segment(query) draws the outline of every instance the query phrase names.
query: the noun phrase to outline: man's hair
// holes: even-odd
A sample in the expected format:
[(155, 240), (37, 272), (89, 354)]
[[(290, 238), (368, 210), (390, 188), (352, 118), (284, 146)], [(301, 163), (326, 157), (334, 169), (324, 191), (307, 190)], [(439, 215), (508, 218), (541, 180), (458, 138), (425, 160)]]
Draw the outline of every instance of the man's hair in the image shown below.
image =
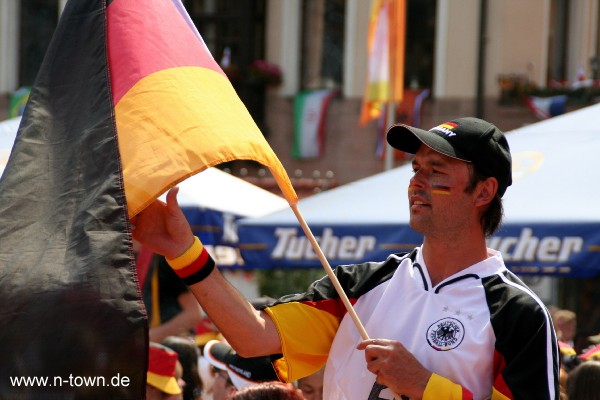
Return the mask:
[[(497, 230), (501, 223), (504, 213), (503, 205), (501, 197), (497, 192), (494, 197), (482, 214), (480, 220), (483, 232), (487, 238), (490, 236)], [(489, 177), (480, 172), (477, 167), (470, 163), (468, 163), (469, 177), (470, 179), (469, 184), (465, 190), (466, 193), (472, 193), (478, 183), (488, 178)]]

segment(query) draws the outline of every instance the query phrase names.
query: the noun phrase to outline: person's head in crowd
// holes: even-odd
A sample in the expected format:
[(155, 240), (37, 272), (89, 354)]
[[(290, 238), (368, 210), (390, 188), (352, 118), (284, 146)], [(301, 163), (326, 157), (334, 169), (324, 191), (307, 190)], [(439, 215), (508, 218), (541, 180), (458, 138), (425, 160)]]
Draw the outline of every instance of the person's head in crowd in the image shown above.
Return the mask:
[(569, 344), (573, 347), (573, 341), (576, 333), (577, 325), (576, 315), (573, 311), (565, 309), (557, 310), (553, 315), (553, 321), (555, 328), (557, 334), (558, 340)]
[(200, 379), (202, 383), (203, 394), (202, 395), (203, 400), (212, 400), (213, 392), (213, 386), (216, 376), (213, 370), (213, 367), (203, 355), (204, 346), (211, 340), (222, 340), (223, 338), (218, 329), (210, 319), (205, 315), (201, 321), (197, 325), (194, 330), (194, 340), (199, 351), (198, 362), (198, 370)]
[(202, 382), (201, 382), (198, 370), (198, 359), (199, 353), (195, 341), (190, 337), (170, 336), (163, 340), (162, 344), (172, 349), (178, 354), (178, 358), (183, 368), (183, 380), (185, 381), (185, 385), (183, 389), (183, 400), (197, 400), (201, 398), (202, 392)]
[(160, 344), (151, 342), (149, 346), (149, 353), (146, 392), (146, 400), (178, 400), (182, 399), (182, 387), (185, 383), (181, 380), (183, 369), (178, 360), (178, 356), (176, 352), (169, 348)]
[(238, 388), (232, 383), (231, 377), (226, 369), (222, 369), (212, 366), (213, 370), (214, 380), (212, 388), (212, 396), (213, 400), (230, 400), (233, 395), (237, 392)]
[(301, 391), (304, 399), (307, 400), (322, 400), (323, 390), (323, 386), (324, 368), (321, 368), (320, 370), (306, 377), (302, 378), (298, 380), (298, 387)]
[(202, 382), (203, 393), (202, 394), (202, 400), (213, 400), (213, 386), (216, 378), (215, 369), (201, 353), (198, 359), (199, 371), (199, 375)]
[(600, 361), (585, 361), (569, 373), (567, 380), (567, 396), (569, 400), (600, 400)]
[(285, 383), (278, 381), (271, 381), (269, 382), (264, 382), (251, 385), (239, 390), (232, 395), (231, 400), (303, 400), (301, 391), (289, 383)]
[(251, 385), (262, 382), (279, 380), (268, 356), (261, 357), (245, 358), (240, 356), (227, 344), (221, 341), (211, 340), (204, 345), (203, 355), (210, 364), (214, 367), (215, 377), (213, 385), (213, 400), (220, 400), (227, 399), (238, 390)]

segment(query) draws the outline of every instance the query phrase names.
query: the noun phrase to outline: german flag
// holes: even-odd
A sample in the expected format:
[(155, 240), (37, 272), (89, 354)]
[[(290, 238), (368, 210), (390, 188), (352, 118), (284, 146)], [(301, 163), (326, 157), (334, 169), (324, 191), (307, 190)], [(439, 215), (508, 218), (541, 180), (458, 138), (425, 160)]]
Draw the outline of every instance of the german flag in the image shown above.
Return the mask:
[(31, 92), (12, 151), (0, 183), (0, 355), (0, 398), (140, 399), (145, 396), (148, 351), (147, 322), (136, 274), (129, 220), (169, 187), (211, 166), (234, 159), (252, 159), (269, 167), (291, 204), (298, 200), (285, 172), (228, 81), (211, 56), (179, 0), (74, 0), (67, 3)]

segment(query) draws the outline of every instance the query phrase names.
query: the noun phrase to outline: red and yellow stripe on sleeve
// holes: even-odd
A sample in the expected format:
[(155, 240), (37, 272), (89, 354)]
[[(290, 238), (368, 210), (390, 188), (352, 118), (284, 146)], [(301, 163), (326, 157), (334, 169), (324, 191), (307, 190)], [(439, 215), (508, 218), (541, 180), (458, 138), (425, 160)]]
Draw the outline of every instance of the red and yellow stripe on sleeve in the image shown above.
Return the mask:
[(314, 373), (324, 365), (327, 359), (332, 342), (341, 321), (341, 316), (331, 312), (328, 306), (335, 300), (323, 300), (314, 302), (292, 302), (279, 304), (265, 309), (276, 325), (282, 341), (283, 357), (275, 362), (274, 366), (280, 379), (289, 382)]
[(146, 0), (142, 3), (134, 0), (113, 0), (107, 9), (109, 67), (120, 153), (123, 167), (124, 183), (130, 217), (136, 214), (168, 188), (194, 174), (215, 165), (236, 159), (251, 159), (269, 167), (289, 201), (296, 202), (297, 198), (285, 171), (223, 72), (213, 58), (180, 3), (176, 1)]

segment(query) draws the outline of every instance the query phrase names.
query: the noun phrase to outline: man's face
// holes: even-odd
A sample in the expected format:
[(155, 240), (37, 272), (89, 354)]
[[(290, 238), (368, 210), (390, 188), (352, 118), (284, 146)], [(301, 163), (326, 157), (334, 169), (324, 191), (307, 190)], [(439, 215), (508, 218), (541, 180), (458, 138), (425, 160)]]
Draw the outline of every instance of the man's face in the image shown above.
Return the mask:
[(305, 400), (322, 400), (324, 369), (322, 369), (317, 372), (313, 374), (298, 380), (298, 387), (302, 392), (303, 396)]
[(410, 226), (415, 230), (430, 238), (446, 238), (450, 235), (460, 235), (465, 229), (469, 229), (478, 217), (477, 211), (474, 203), (473, 195), (465, 192), (469, 182), (469, 169), (466, 162), (457, 160), (437, 152), (425, 145), (421, 145), (412, 163), (414, 174), (410, 181), (408, 191), (410, 219)]
[(213, 391), (213, 400), (226, 400), (230, 398), (236, 391), (235, 387), (230, 380), (229, 375), (227, 371), (214, 368), (215, 377), (212, 389)]

